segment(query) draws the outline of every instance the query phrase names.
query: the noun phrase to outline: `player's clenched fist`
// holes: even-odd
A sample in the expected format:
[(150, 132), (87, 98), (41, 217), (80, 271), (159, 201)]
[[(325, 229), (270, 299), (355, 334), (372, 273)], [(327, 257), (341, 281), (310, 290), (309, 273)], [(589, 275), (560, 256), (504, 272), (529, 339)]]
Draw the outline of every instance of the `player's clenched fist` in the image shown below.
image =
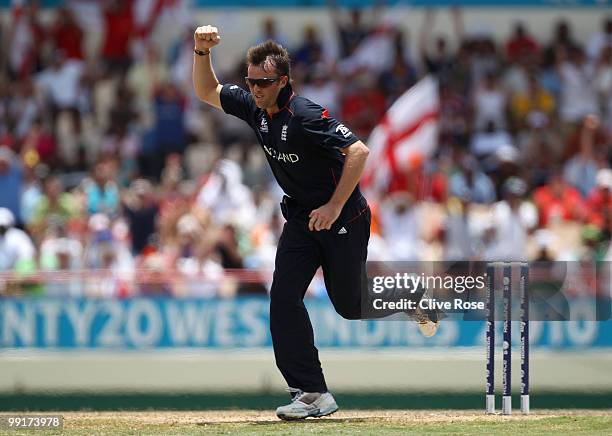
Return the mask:
[(195, 48), (199, 50), (209, 49), (213, 47), (218, 44), (221, 38), (218, 34), (218, 29), (213, 26), (207, 25), (205, 26), (201, 26), (196, 29), (194, 34)]

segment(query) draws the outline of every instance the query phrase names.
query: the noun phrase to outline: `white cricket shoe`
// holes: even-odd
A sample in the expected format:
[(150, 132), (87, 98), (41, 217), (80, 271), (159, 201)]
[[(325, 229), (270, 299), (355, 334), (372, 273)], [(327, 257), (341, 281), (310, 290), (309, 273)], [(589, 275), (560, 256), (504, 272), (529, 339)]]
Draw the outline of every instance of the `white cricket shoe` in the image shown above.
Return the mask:
[[(440, 318), (438, 313), (434, 311), (430, 312), (427, 312), (418, 307), (414, 312), (413, 317), (419, 328), (421, 333), (424, 337), (431, 337), (435, 335), (437, 331), (439, 326), (439, 322)], [(427, 288), (423, 293), (420, 300), (426, 300), (430, 298)]]
[(428, 314), (417, 308), (414, 314), (414, 319), (418, 326), (422, 335), (425, 337), (431, 337), (435, 335), (438, 329), (439, 325), (439, 320), (433, 321)]
[(304, 419), (308, 417), (320, 417), (332, 414), (338, 410), (338, 406), (330, 392), (320, 393), (317, 392), (313, 393), (303, 392), (302, 390), (293, 388), (287, 388), (293, 395), (292, 403), (277, 408), (276, 413), (279, 418), (283, 420), (295, 420)]

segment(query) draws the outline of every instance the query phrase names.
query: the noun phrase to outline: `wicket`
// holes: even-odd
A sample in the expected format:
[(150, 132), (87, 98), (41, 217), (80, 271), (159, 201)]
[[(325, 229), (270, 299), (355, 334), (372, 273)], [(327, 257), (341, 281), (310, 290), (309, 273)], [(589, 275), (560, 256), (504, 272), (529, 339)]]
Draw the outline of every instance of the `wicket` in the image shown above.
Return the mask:
[(495, 413), (495, 383), (494, 379), (495, 343), (495, 296), (496, 292), (495, 279), (497, 267), (501, 267), (503, 271), (502, 287), (503, 309), (503, 349), (502, 356), (503, 360), (502, 397), (502, 413), (510, 416), (512, 412), (511, 397), (511, 352), (512, 340), (511, 336), (512, 306), (512, 269), (516, 266), (520, 268), (520, 277), (519, 284), (521, 313), (520, 324), (521, 407), (521, 412), (528, 415), (530, 406), (529, 401), (529, 264), (522, 262), (493, 262), (487, 264), (486, 269), (487, 278), (486, 291), (486, 359), (486, 414)]

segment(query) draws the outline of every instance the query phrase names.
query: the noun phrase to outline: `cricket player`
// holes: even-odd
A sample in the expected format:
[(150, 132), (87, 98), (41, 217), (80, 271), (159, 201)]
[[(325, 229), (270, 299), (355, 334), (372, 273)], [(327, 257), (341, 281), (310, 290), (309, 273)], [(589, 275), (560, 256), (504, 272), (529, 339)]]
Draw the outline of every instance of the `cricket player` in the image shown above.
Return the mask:
[[(281, 206), (286, 221), (278, 244), (273, 281), (270, 293), (270, 326), (276, 363), (288, 385), (292, 396), (291, 403), (276, 409), (277, 416), (285, 420), (324, 416), (334, 413), (338, 407), (332, 395), (328, 391), (315, 345), (312, 326), (303, 301), (304, 295), (317, 269), (322, 266), (327, 292), (335, 309), (345, 319), (359, 319), (361, 315), (361, 291), (364, 281), (371, 216), (370, 209), (357, 184), (365, 165), (369, 150), (347, 127), (331, 117), (326, 109), (294, 93), (291, 84), (290, 59), (286, 49), (271, 40), (252, 47), (247, 52), (248, 73), (245, 79), (250, 93), (233, 84), (219, 85), (211, 64), (212, 49), (221, 42), (217, 27), (206, 25), (196, 29), (194, 36), (193, 84), (197, 96), (207, 103), (247, 122), (254, 131), (277, 181), (285, 193)], [(431, 321), (425, 328), (438, 328)]]

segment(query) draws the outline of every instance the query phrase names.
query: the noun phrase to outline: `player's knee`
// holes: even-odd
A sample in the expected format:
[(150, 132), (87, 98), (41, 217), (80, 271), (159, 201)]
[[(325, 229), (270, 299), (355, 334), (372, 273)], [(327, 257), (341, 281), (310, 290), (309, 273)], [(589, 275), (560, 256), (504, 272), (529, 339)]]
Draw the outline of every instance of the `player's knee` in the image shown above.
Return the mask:
[(303, 307), (303, 302), (301, 298), (291, 295), (285, 292), (270, 292), (270, 311), (275, 312), (279, 310), (285, 311), (294, 308), (298, 308)]

